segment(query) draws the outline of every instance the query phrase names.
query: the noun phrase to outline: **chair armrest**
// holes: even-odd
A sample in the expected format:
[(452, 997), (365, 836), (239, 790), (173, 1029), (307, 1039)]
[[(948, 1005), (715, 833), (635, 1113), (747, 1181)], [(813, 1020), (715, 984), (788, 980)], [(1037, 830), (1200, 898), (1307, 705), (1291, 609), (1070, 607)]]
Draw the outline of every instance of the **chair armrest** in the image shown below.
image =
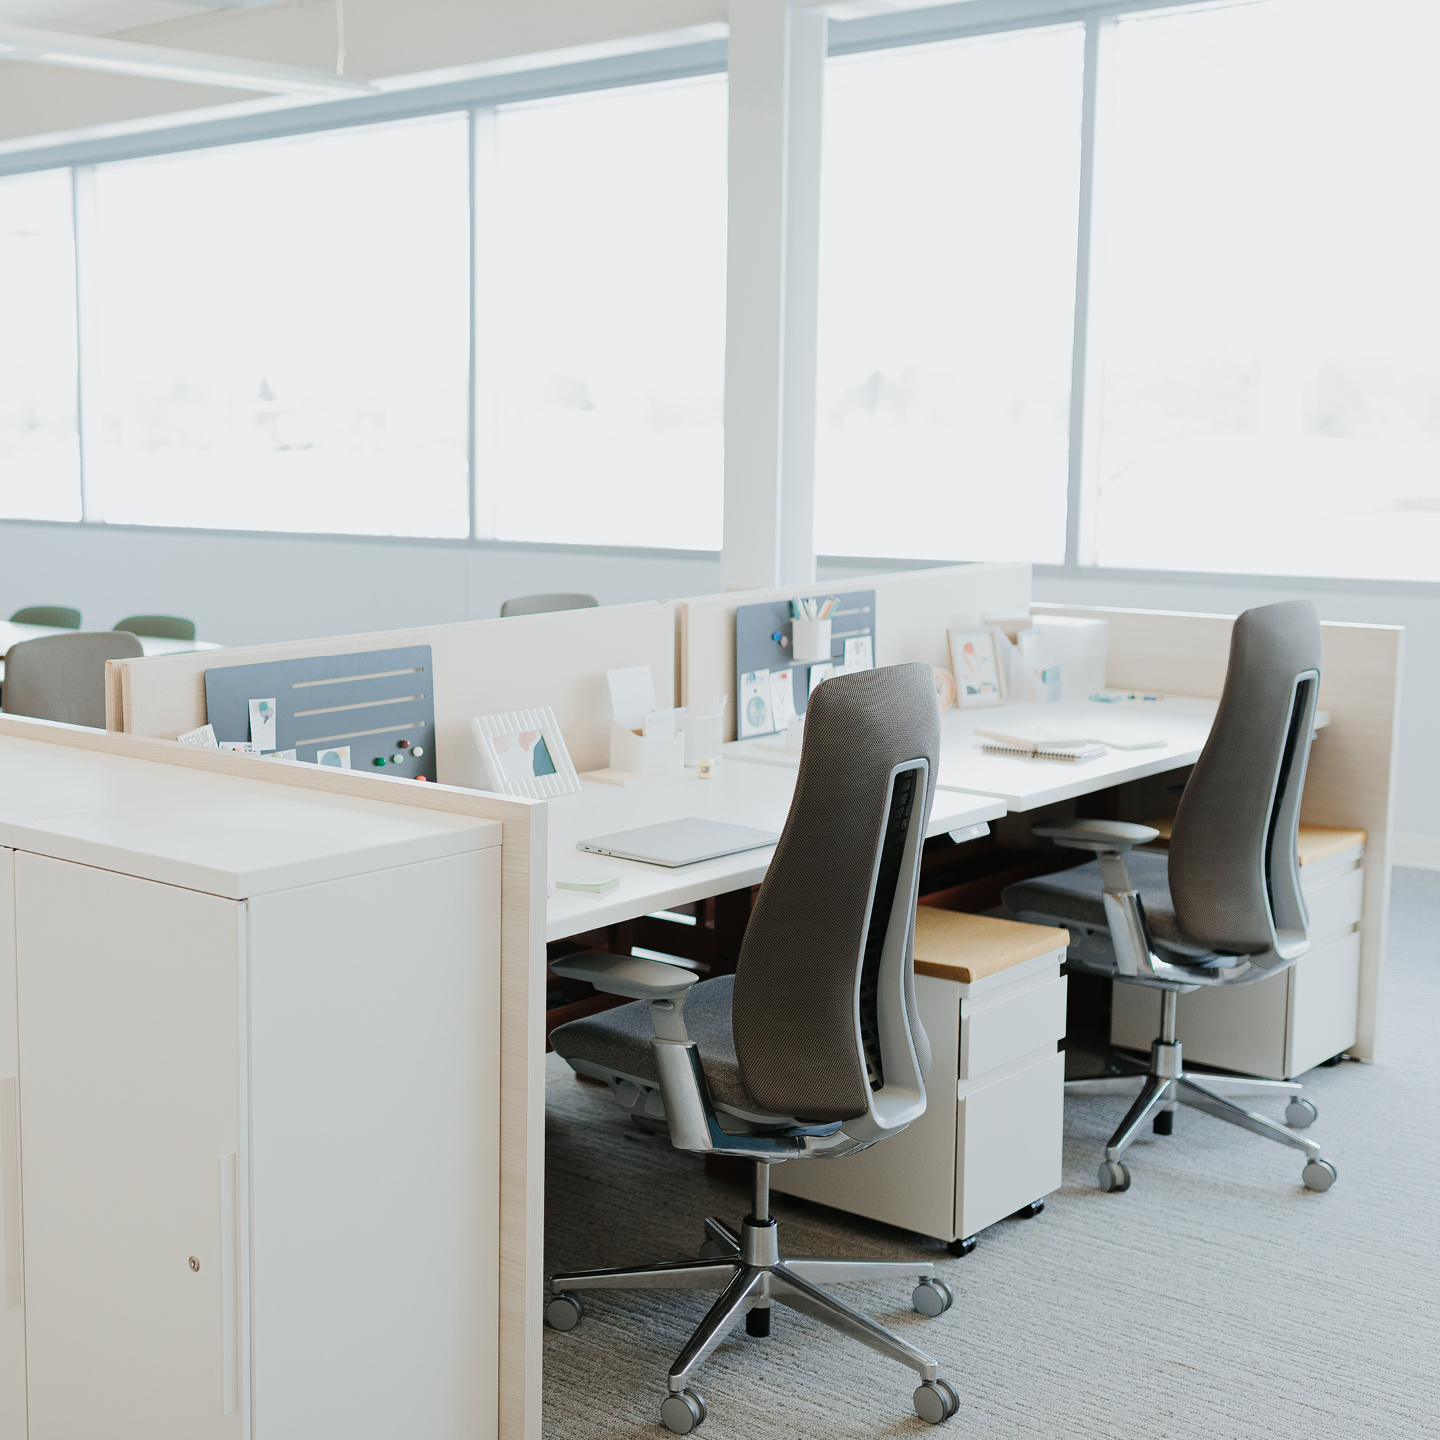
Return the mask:
[(1158, 838), (1159, 832), (1153, 827), (1130, 823), (1095, 819), (1074, 819), (1048, 822), (1032, 826), (1032, 833), (1038, 837), (1050, 838), (1063, 847), (1089, 850), (1096, 853), (1109, 852), (1123, 854), (1136, 845), (1148, 844)]
[(559, 976), (590, 982), (598, 990), (635, 999), (648, 1000), (668, 999), (684, 996), (699, 977), (683, 967), (645, 958), (587, 953), (552, 962), (550, 968)]

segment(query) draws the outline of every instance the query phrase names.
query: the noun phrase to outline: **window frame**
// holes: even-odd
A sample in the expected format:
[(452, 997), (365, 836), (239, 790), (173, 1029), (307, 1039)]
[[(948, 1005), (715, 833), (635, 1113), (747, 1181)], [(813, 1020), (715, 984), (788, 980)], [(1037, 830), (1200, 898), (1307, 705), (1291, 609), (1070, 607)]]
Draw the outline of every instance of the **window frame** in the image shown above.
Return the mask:
[[(468, 433), (470, 534), (464, 539), (114, 524), (94, 516), (85, 486), (84, 322), (82, 309), (80, 348), (80, 428), (83, 517), (80, 521), (3, 520), (5, 524), (75, 525), (151, 532), (324, 540), (340, 543), (449, 547), (698, 560), (714, 560), (715, 550), (563, 544), (500, 540), (482, 533), (488, 503), (478, 491), (491, 477), (479, 475), (477, 433), (488, 424), (489, 397), (477, 394), (483, 363), (478, 337), (476, 266), (487, 240), (478, 222), (477, 136), (502, 104), (726, 73), (727, 42), (717, 39), (383, 93), (376, 96), (265, 109), (252, 104), (218, 117), (195, 115), (110, 125), (81, 138), (56, 137), (51, 143), (0, 142), (0, 178), (42, 170), (70, 168), (80, 203), (87, 168), (116, 161), (447, 113), (468, 113), (471, 274), (471, 326)], [(1337, 592), (1419, 596), (1440, 595), (1440, 581), (1105, 567), (1086, 560), (1095, 510), (1086, 489), (1095, 467), (1088, 463), (1099, 426), (1090, 378), (1099, 373), (1090, 328), (1097, 151), (1116, 21), (1148, 12), (1198, 10), (1252, 0), (1111, 0), (1099, 4), (1062, 0), (965, 0), (829, 23), (828, 54), (833, 57), (1066, 24), (1083, 24), (1085, 32), (1076, 285), (1072, 356), (1065, 562), (1032, 566), (1039, 577)], [(816, 563), (827, 570), (900, 570), (955, 562), (956, 557), (916, 560), (887, 557), (819, 555)], [(75, 204), (77, 270), (84, 307), (84, 203)]]

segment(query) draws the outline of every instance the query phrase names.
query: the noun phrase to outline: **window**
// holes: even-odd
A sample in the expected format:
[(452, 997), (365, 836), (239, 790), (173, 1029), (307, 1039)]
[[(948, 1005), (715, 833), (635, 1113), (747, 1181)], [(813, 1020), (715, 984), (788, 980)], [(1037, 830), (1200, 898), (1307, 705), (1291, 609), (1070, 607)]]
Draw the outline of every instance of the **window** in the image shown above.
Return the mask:
[(817, 548), (823, 553), (919, 558), (1063, 560), (1065, 550), (1070, 374), (1073, 330), (1084, 30), (1069, 26), (833, 59), (827, 68), (822, 213), (816, 508)]
[(719, 549), (723, 506), (723, 404), (726, 273), (727, 87), (722, 77), (633, 87), (499, 109), (496, 121), (495, 334), (496, 405), (493, 459), (493, 533), (502, 539)]
[(467, 115), (459, 114), (100, 166), (96, 172), (94, 233), (95, 331), (86, 353), (87, 463), (107, 521), (204, 527), (436, 536), (468, 535), (469, 236)]
[(76, 283), (70, 170), (43, 172), (0, 180), (0, 381), (0, 516), (78, 521), (81, 511), (80, 462), (77, 415)]
[(1433, 194), (1434, 138), (1440, 131), (1440, 90), (1434, 85), (1433, 58), (1440, 46), (1440, 8), (1415, 0), (1269, 0), (1263, 3), (1124, 20), (1117, 27), (1111, 122), (1099, 139), (1108, 149), (1108, 182), (1096, 198), (1104, 206), (1103, 375), (1094, 561), (1106, 566), (1440, 580), (1440, 209)]

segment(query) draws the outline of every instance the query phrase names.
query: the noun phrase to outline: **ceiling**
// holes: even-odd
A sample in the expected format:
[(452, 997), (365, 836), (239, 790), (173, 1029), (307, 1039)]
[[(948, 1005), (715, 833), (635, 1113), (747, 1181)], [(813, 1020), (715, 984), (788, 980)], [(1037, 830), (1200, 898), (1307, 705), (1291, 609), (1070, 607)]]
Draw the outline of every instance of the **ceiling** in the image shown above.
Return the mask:
[(56, 31), (93, 35), (116, 33), (212, 11), (245, 8), (256, 5), (276, 3), (276, 0), (0, 0), (0, 23)]

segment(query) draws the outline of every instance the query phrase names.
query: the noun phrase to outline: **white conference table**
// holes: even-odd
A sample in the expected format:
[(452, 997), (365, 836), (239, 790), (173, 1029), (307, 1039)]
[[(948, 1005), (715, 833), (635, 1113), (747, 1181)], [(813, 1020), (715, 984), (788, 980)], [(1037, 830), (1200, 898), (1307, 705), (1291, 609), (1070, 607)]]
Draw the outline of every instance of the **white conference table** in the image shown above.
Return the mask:
[[(0, 680), (3, 680), (4, 670), (3, 656), (12, 645), (36, 638), (78, 633), (65, 628), (32, 625), (3, 621), (0, 625)], [(138, 636), (144, 655), (149, 656), (225, 648), (217, 643), (198, 640), (188, 641), (160, 637)]]
[[(713, 779), (700, 780), (694, 770), (624, 786), (614, 786), (581, 777), (581, 792), (548, 800), (548, 863), (547, 940), (551, 941), (760, 883), (774, 852), (773, 845), (674, 869), (580, 851), (576, 841), (687, 816), (711, 819), (781, 832), (787, 817), (797, 770), (721, 761)], [(938, 790), (926, 836), (933, 836), (1000, 818), (1006, 811), (1002, 800)], [(555, 882), (570, 875), (599, 873), (618, 877), (619, 887), (599, 896), (560, 889)]]

